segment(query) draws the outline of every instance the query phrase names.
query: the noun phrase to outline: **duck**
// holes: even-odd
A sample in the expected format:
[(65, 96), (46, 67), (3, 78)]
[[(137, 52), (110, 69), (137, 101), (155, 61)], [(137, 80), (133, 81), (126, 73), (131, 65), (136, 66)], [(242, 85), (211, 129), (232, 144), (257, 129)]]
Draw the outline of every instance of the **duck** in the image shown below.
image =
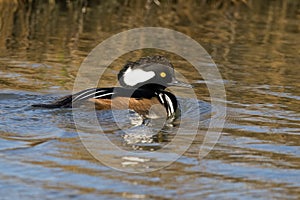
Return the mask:
[(177, 80), (175, 76), (174, 66), (165, 56), (159, 55), (143, 57), (135, 61), (128, 61), (119, 72), (117, 76), (120, 86), (116, 87), (91, 88), (69, 95), (63, 97), (50, 103), (33, 104), (32, 107), (49, 108), (69, 108), (89, 102), (93, 104), (97, 110), (116, 110), (129, 109), (134, 111), (144, 117), (149, 118), (153, 117), (152, 115), (169, 118), (175, 118), (178, 110), (178, 102), (176, 96), (165, 89), (172, 86), (192, 88), (191, 84)]

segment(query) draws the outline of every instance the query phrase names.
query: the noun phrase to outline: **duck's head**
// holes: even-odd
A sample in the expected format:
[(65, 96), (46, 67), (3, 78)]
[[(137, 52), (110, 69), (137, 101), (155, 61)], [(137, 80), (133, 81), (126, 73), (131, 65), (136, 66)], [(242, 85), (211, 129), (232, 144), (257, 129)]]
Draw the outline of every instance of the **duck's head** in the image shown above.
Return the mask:
[(149, 56), (140, 59), (134, 62), (128, 62), (118, 74), (118, 79), (122, 87), (137, 88), (141, 88), (141, 87), (145, 88), (149, 87), (150, 88), (164, 89), (170, 86), (192, 87), (191, 85), (183, 82), (178, 81), (175, 77), (174, 67), (169, 60), (162, 56)]

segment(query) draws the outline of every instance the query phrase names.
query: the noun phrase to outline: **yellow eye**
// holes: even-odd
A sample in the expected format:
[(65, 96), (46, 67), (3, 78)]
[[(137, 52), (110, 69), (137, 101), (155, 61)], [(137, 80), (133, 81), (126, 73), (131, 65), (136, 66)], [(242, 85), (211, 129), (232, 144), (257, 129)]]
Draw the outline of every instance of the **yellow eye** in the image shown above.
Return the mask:
[(166, 77), (166, 73), (165, 72), (161, 72), (160, 75), (163, 79), (164, 78)]

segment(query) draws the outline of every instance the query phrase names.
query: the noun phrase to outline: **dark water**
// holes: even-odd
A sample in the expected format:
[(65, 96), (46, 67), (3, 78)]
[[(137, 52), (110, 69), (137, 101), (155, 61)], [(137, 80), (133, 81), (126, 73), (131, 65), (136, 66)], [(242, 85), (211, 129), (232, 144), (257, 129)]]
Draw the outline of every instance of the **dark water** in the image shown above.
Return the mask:
[[(0, 188), (1, 199), (87, 199), (91, 198), (104, 199), (280, 199), (299, 199), (300, 195), (300, 81), (299, 55), (300, 43), (299, 36), (300, 3), (296, 1), (247, 1), (247, 3), (234, 3), (219, 1), (197, 3), (190, 1), (168, 1), (164, 2), (122, 1), (101, 2), (71, 1), (17, 1), (1, 0), (0, 5)], [(210, 118), (210, 96), (202, 78), (189, 71), (188, 63), (171, 54), (164, 52), (172, 61), (177, 69), (195, 86), (201, 117), (198, 133), (189, 149), (177, 160), (168, 166), (153, 172), (133, 174), (114, 170), (95, 159), (84, 147), (76, 130), (71, 109), (34, 109), (29, 106), (33, 103), (46, 102), (71, 92), (77, 71), (82, 61), (95, 46), (114, 34), (133, 28), (145, 26), (157, 26), (173, 29), (188, 35), (204, 46), (217, 64), (224, 81), (227, 95), (227, 120), (221, 137), (211, 152), (203, 159), (198, 158), (199, 149)], [(126, 136), (113, 122), (112, 114), (108, 111), (97, 114), (110, 140), (125, 149), (137, 152), (151, 152), (161, 148), (173, 139), (178, 127), (174, 126), (165, 127), (162, 134), (153, 139), (147, 135), (146, 127), (132, 125), (132, 120), (139, 120), (135, 114), (118, 113), (125, 121), (120, 121), (126, 130), (139, 133), (140, 138)], [(108, 151), (108, 156), (123, 159), (123, 167), (127, 169), (138, 167), (150, 168), (171, 159), (174, 153), (162, 153), (159, 159), (142, 159), (124, 157)], [(150, 52), (144, 51), (125, 55), (113, 63), (106, 72), (103, 85), (107, 86), (115, 83), (116, 74), (126, 60), (133, 60)], [(183, 122), (194, 117), (196, 111), (189, 109), (192, 99), (180, 98), (181, 106), (188, 108), (182, 115)], [(186, 144), (184, 140), (177, 145), (179, 149)], [(88, 111), (81, 116), (88, 121)], [(185, 133), (189, 137), (189, 128)]]

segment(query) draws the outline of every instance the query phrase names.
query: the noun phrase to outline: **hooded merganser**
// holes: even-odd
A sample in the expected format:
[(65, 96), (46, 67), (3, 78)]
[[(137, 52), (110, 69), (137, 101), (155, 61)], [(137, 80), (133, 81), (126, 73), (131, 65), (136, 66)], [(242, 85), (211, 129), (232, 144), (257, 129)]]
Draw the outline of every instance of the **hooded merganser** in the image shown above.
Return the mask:
[(165, 116), (169, 118), (174, 118), (178, 107), (177, 98), (171, 93), (164, 90), (169, 86), (193, 87), (191, 85), (178, 81), (175, 77), (174, 68), (168, 59), (162, 56), (149, 56), (140, 59), (134, 62), (128, 62), (118, 74), (118, 79), (121, 87), (101, 88), (95, 88), (84, 90), (73, 95), (69, 95), (49, 104), (38, 104), (32, 105), (33, 107), (54, 108), (62, 108), (71, 107), (85, 101), (94, 102), (96, 109), (104, 110), (107, 109), (131, 109), (144, 116), (149, 118), (149, 110), (153, 108), (153, 105), (158, 105), (157, 109), (155, 109), (161, 113), (163, 110)]

